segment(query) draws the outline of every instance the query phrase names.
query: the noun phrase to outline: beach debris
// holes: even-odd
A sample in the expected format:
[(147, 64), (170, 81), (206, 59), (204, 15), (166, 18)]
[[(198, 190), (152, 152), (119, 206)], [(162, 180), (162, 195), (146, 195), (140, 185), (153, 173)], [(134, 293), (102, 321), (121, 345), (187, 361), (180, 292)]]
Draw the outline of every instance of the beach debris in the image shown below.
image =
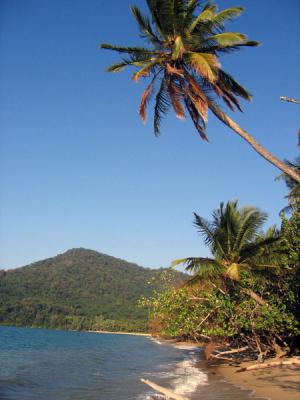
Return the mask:
[(149, 380), (145, 379), (142, 378), (141, 381), (142, 382), (149, 386), (156, 391), (166, 396), (166, 399), (175, 400), (189, 400), (185, 397), (183, 397), (175, 393), (174, 393), (168, 389), (165, 388)]
[(287, 365), (292, 366), (300, 366), (300, 357), (296, 357), (286, 360), (282, 360), (265, 363), (258, 364), (254, 364), (246, 367), (243, 367), (236, 371), (237, 372), (252, 371), (250, 370), (262, 369), (272, 367)]
[(216, 354), (211, 353), (211, 358), (223, 360), (232, 362), (237, 361), (232, 358), (226, 357), (223, 356), (230, 355), (235, 355), (239, 353), (247, 351), (249, 348), (248, 346), (244, 346), (244, 347), (234, 349), (223, 351), (219, 351), (215, 349), (212, 351), (216, 353)]

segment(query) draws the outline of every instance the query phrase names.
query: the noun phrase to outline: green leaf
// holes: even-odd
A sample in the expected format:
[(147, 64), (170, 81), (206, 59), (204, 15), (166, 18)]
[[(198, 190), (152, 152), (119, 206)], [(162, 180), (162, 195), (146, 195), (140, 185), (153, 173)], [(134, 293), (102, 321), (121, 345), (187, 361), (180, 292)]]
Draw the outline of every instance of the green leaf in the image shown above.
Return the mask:
[(211, 82), (215, 82), (216, 81), (218, 76), (217, 74), (217, 70), (219, 65), (217, 60), (215, 56), (211, 54), (205, 53), (201, 53), (191, 52), (186, 54), (186, 59), (188, 63), (190, 63), (197, 73), (206, 79)]
[(224, 32), (226, 33), (222, 33), (214, 35), (209, 37), (208, 40), (216, 42), (219, 46), (231, 46), (244, 43), (246, 41), (247, 37), (247, 36), (241, 33), (231, 32)]
[(213, 24), (219, 25), (223, 25), (227, 20), (231, 20), (241, 15), (244, 10), (244, 8), (242, 7), (231, 7), (233, 8), (228, 8), (221, 11), (213, 16), (211, 20)]
[(199, 23), (204, 21), (211, 20), (213, 17), (217, 8), (217, 6), (215, 5), (207, 5), (203, 10), (194, 20), (187, 31), (189, 34), (193, 32), (196, 27)]

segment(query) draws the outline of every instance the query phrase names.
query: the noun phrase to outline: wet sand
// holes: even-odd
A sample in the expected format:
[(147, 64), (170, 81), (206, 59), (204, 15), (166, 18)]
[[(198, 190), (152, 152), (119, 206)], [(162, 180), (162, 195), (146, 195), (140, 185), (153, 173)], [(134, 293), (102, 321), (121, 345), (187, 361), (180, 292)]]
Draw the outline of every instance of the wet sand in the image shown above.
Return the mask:
[[(274, 400), (300, 400), (300, 366), (284, 366), (272, 367), (264, 369), (251, 371), (237, 372), (238, 367), (221, 365), (216, 368), (216, 373), (224, 378), (228, 382), (246, 389), (253, 390), (253, 397)], [(254, 364), (252, 363), (242, 363), (243, 367)]]

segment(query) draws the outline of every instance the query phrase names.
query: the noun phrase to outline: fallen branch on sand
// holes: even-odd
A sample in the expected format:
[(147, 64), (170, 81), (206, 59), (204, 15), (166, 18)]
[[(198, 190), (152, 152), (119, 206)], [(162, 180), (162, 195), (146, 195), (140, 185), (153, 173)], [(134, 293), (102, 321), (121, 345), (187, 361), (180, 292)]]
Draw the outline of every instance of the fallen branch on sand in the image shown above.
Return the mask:
[(143, 379), (141, 379), (141, 383), (142, 382), (149, 386), (156, 391), (165, 395), (167, 399), (180, 400), (189, 400), (186, 398), (181, 396), (174, 393), (169, 390), (162, 387), (149, 380)]
[(243, 367), (238, 370), (237, 371), (237, 372), (241, 372), (253, 370), (260, 369), (285, 365), (289, 365), (294, 366), (292, 365), (300, 366), (300, 357), (299, 357), (292, 359), (288, 360), (276, 361), (267, 363), (257, 364), (252, 365), (247, 367)]
[(243, 346), (245, 347), (230, 350), (221, 352), (215, 349), (214, 352), (218, 353), (217, 354), (213, 354), (212, 357), (217, 358), (222, 358), (224, 354), (225, 355), (239, 353), (248, 350), (249, 347), (247, 346)]

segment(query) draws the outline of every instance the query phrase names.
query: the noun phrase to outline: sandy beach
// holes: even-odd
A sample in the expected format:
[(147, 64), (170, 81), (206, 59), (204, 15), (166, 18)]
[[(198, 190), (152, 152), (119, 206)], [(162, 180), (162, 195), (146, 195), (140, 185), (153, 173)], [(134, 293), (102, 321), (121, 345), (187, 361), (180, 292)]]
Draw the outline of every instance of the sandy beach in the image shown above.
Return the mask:
[[(216, 373), (223, 377), (226, 381), (249, 390), (254, 390), (253, 394), (255, 398), (259, 398), (275, 400), (300, 400), (300, 366), (282, 366), (250, 371), (238, 372), (239, 367), (221, 365), (216, 368)], [(242, 367), (254, 364), (252, 363), (243, 363)]]
[[(254, 364), (254, 362), (248, 362), (246, 363), (242, 363), (239, 367), (235, 366), (231, 366), (224, 364), (209, 367), (212, 373), (218, 375), (229, 383), (244, 389), (252, 391), (252, 396), (254, 399), (275, 400), (300, 400), (300, 366), (290, 366), (286, 365), (258, 370), (240, 372), (236, 372), (242, 367), (246, 367)], [(199, 347), (203, 347), (200, 344), (188, 341), (168, 340), (159, 338), (158, 341), (170, 344), (175, 347), (183, 349), (191, 349)], [(146, 336), (151, 337), (152, 334), (129, 332), (88, 331), (90, 332), (129, 335)]]

